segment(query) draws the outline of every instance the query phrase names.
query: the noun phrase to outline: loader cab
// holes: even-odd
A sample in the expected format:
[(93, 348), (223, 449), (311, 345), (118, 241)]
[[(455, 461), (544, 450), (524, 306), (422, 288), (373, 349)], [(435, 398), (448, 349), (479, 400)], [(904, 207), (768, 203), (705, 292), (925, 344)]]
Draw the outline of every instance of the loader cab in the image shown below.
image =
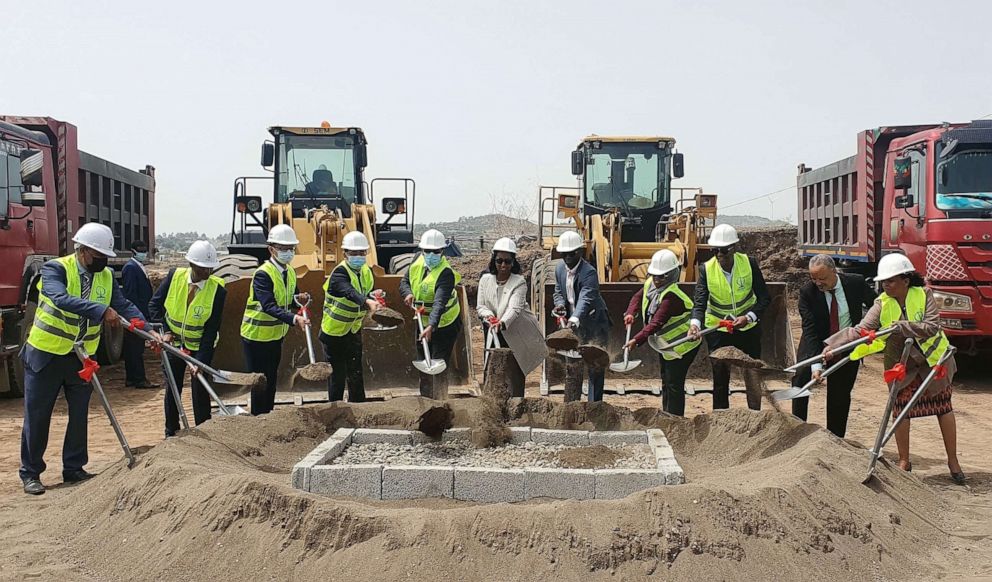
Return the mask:
[(367, 164), (366, 140), (361, 128), (334, 128), (325, 123), (320, 127), (270, 127), (273, 141), (264, 143), (262, 149), (262, 165), (273, 171), (274, 203), (291, 203), (294, 217), (303, 217), (307, 209), (325, 206), (332, 210), (339, 210), (346, 218), (350, 217), (352, 204), (365, 204), (367, 198), (364, 188), (364, 169)]
[(622, 240), (632, 242), (654, 242), (662, 234), (656, 231), (658, 223), (672, 211), (671, 196), (671, 179), (682, 177), (682, 154), (674, 153), (675, 139), (668, 137), (603, 137), (594, 135), (584, 139), (572, 154), (572, 173), (578, 177), (584, 205), (584, 213), (588, 215), (603, 214), (616, 209), (623, 217)]

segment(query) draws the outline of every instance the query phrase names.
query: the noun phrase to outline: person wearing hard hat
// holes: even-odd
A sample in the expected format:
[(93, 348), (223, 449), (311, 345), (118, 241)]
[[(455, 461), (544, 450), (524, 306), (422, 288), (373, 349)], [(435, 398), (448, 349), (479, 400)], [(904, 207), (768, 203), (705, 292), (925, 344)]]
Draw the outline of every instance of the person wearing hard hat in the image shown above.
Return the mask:
[[(414, 309), (423, 308), (420, 317), (424, 330), (417, 338), (418, 354), (423, 357), (420, 339), (427, 339), (431, 360), (449, 360), (462, 327), (459, 300), (454, 288), (461, 280), (461, 275), (453, 269), (443, 254), (447, 242), (443, 234), (434, 228), (423, 233), (419, 243), (421, 253), (412, 263), (400, 283), (400, 291), (407, 306)], [(446, 397), (446, 370), (438, 376), (436, 384), (431, 376), (420, 373), (420, 391), (422, 395), (439, 399)]]
[(930, 372), (938, 365), (942, 366), (910, 410), (907, 416), (895, 429), (899, 468), (911, 472), (910, 451), (910, 419), (936, 415), (943, 439), (950, 476), (955, 483), (963, 485), (966, 479), (957, 457), (956, 444), (956, 421), (952, 404), (952, 382), (957, 369), (953, 356), (941, 362), (951, 345), (940, 324), (940, 310), (931, 290), (927, 289), (923, 279), (906, 255), (894, 253), (884, 256), (879, 262), (875, 281), (881, 283), (882, 292), (859, 323), (827, 338), (823, 357), (825, 361), (831, 358), (831, 349), (875, 331), (893, 326), (897, 329), (892, 333), (856, 347), (849, 357), (854, 361), (882, 351), (886, 370), (893, 369), (900, 361), (906, 338), (914, 340), (904, 370), (892, 380), (892, 390), (898, 390), (892, 410), (893, 419), (901, 414)]
[(283, 340), (292, 325), (304, 330), (309, 320), (305, 312), (293, 314), (294, 299), (302, 305), (309, 301), (309, 293), (297, 293), (297, 279), (295, 271), (290, 265), (295, 255), (295, 249), (298, 241), (292, 226), (280, 224), (271, 228), (267, 238), (269, 259), (261, 264), (254, 273), (240, 329), (244, 357), (249, 372), (262, 373), (267, 378), (264, 386), (257, 385), (252, 388), (251, 401), (251, 415), (266, 414), (273, 409), (277, 386), (278, 370), (281, 358)]
[(547, 353), (544, 337), (536, 317), (530, 310), (527, 301), (527, 281), (521, 274), (521, 267), (517, 259), (517, 247), (513, 240), (504, 237), (495, 242), (487, 271), (481, 277), (477, 292), (476, 311), (484, 326), (484, 337), (488, 338), (490, 332), (495, 333), (500, 346), (510, 348), (514, 356), (507, 361), (506, 379), (512, 397), (524, 397), (526, 375), (543, 361)]
[(679, 416), (684, 416), (685, 400), (685, 380), (689, 369), (696, 356), (701, 340), (690, 341), (666, 350), (663, 345), (684, 337), (689, 329), (693, 302), (679, 287), (678, 283), (681, 275), (681, 263), (672, 251), (664, 249), (654, 253), (648, 268), (649, 276), (642, 288), (632, 297), (624, 317), (624, 325), (632, 325), (637, 314), (641, 316), (644, 327), (624, 346), (630, 349), (642, 345), (654, 336), (652, 344), (659, 352), (662, 386), (662, 406), (664, 411)]
[[(216, 249), (208, 241), (200, 240), (191, 244), (185, 256), (190, 266), (172, 269), (154, 294), (150, 303), (150, 314), (154, 322), (164, 324), (165, 332), (163, 340), (189, 352), (192, 357), (207, 365), (211, 363), (218, 337), (226, 292), (224, 280), (211, 274), (219, 265)], [(203, 386), (195, 377), (198, 370), (191, 367), (190, 371), (195, 425), (199, 425), (211, 418), (211, 404), (208, 394)], [(165, 437), (172, 437), (179, 429), (179, 410), (170, 390), (165, 390)], [(167, 355), (167, 361), (181, 393), (187, 368), (185, 361)]]
[(76, 244), (74, 253), (46, 262), (41, 268), (34, 322), (20, 354), (24, 367), (24, 419), (21, 437), (21, 461), (19, 473), (26, 494), (41, 495), (47, 490), (39, 478), (46, 468), (45, 458), (52, 415), (60, 390), (64, 392), (68, 408), (68, 421), (62, 453), (62, 476), (65, 483), (79, 482), (93, 477), (84, 468), (88, 461), (87, 440), (88, 409), (92, 386), (78, 375), (83, 365), (74, 350), (75, 343), (81, 343), (87, 354), (95, 357), (104, 326), (120, 327), (120, 317), (143, 324), (145, 320), (140, 310), (125, 298), (108, 266), (108, 257), (115, 257), (113, 231), (100, 223), (85, 223), (71, 240)]
[(342, 244), (345, 259), (337, 264), (323, 285), (324, 300), (321, 324), (320, 339), (326, 357), (333, 367), (328, 383), (328, 397), (330, 401), (342, 401), (347, 386), (349, 402), (362, 402), (366, 400), (364, 384), (362, 328), (366, 312), (375, 313), (380, 307), (376, 299), (382, 292), (374, 289), (374, 276), (371, 268), (367, 263), (367, 255), (370, 245), (366, 235), (357, 231), (350, 231), (343, 237)]
[[(770, 303), (767, 287), (757, 261), (737, 251), (739, 240), (736, 230), (731, 225), (721, 224), (714, 227), (707, 243), (715, 249), (717, 255), (707, 261), (699, 274), (695, 289), (694, 305), (688, 335), (698, 338), (704, 321), (706, 329), (720, 326), (717, 332), (708, 334), (706, 340), (710, 352), (722, 347), (734, 346), (756, 360), (761, 358), (761, 331), (759, 321)], [(730, 404), (729, 396), (730, 364), (713, 360), (713, 409), (727, 409)], [(761, 405), (761, 395), (748, 392), (747, 399), (749, 408), (759, 410)], [(721, 325), (721, 321), (732, 322)]]
[[(582, 344), (591, 344), (607, 349), (610, 323), (607, 307), (600, 293), (598, 277), (595, 267), (583, 259), (585, 246), (581, 235), (574, 231), (567, 231), (559, 237), (556, 248), (562, 260), (555, 270), (554, 315), (566, 318), (568, 325), (574, 329)], [(589, 365), (587, 369), (589, 380), (588, 401), (602, 401), (605, 381), (605, 368)], [(568, 365), (566, 369), (566, 385), (581, 385), (583, 378), (582, 366)]]

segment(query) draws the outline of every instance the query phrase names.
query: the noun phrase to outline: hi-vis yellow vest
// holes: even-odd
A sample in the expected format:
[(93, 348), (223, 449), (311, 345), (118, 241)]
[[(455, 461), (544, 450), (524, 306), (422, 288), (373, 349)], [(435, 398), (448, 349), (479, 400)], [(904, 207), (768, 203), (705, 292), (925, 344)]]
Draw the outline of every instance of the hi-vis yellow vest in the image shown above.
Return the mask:
[[(100, 342), (102, 323), (94, 324), (88, 321), (83, 317), (58, 308), (48, 297), (41, 293), (42, 281), (37, 284), (39, 302), (34, 318), (34, 322), (27, 341), (34, 348), (57, 355), (65, 355), (72, 351), (75, 341), (82, 340), (85, 351), (91, 355), (95, 354)], [(104, 268), (102, 271), (93, 275), (89, 296), (87, 300), (104, 305), (110, 304), (113, 287), (113, 274), (109, 268)], [(66, 273), (68, 295), (81, 298), (81, 282), (76, 255), (72, 254), (54, 260), (63, 266)], [(85, 335), (81, 337), (81, 327), (86, 326)]]
[[(735, 252), (731, 286), (728, 282), (716, 256), (705, 262), (709, 298), (705, 318), (705, 327), (710, 328), (717, 326), (720, 320), (739, 317), (747, 314), (757, 301), (753, 288), (752, 270), (747, 255)], [(757, 322), (752, 322), (738, 329), (742, 332), (755, 326)], [(720, 328), (719, 332), (727, 333), (728, 329)]]
[[(429, 316), (432, 311), (437, 281), (440, 275), (446, 270), (451, 270), (455, 279), (455, 286), (461, 282), (461, 275), (451, 267), (446, 257), (442, 257), (441, 264), (427, 272), (425, 277), (426, 266), (423, 254), (409, 266), (409, 279), (415, 302), (424, 304), (425, 312), (421, 319), (424, 326), (429, 325)], [(439, 327), (445, 327), (452, 324), (458, 317), (460, 313), (460, 305), (458, 299), (457, 290), (453, 290), (451, 297), (445, 307), (439, 323)]]
[[(324, 295), (323, 314), (321, 324), (321, 330), (329, 336), (340, 337), (350, 333), (358, 333), (362, 327), (365, 306), (357, 304), (347, 298), (333, 296), (329, 294), (330, 275), (323, 285)], [(373, 290), (374, 278), (371, 268), (367, 265), (363, 265), (360, 271), (360, 277), (344, 261), (336, 266), (334, 270), (342, 269), (348, 274), (351, 284), (364, 298)]]
[[(927, 359), (928, 364), (932, 367), (937, 363), (947, 350), (949, 346), (949, 342), (942, 330), (935, 335), (923, 340), (916, 339), (917, 345)], [(913, 322), (923, 321), (926, 309), (926, 294), (923, 287), (909, 287), (905, 301), (907, 320)], [(879, 297), (882, 307), (880, 318), (880, 328), (885, 328), (902, 319), (902, 310), (896, 300), (883, 292)], [(857, 346), (851, 354), (850, 359), (855, 360), (861, 359), (869, 355), (883, 351), (886, 346), (886, 338), (877, 338), (872, 342)]]
[(166, 312), (165, 320), (168, 328), (180, 341), (180, 345), (192, 352), (198, 352), (205, 325), (211, 315), (217, 289), (225, 285), (224, 279), (211, 275), (201, 290), (197, 292), (187, 307), (189, 288), (189, 267), (175, 269), (164, 305)]
[[(682, 300), (686, 311), (676, 316), (670, 317), (666, 324), (655, 334), (667, 343), (685, 337), (689, 329), (693, 302), (679, 287), (677, 282), (669, 285), (656, 296), (655, 303), (660, 305), (667, 293), (672, 293)], [(685, 354), (699, 346), (702, 340), (695, 340), (678, 345), (670, 351), (661, 352), (664, 359), (669, 360), (679, 359)], [(646, 326), (651, 316), (648, 313), (651, 302), (648, 295), (653, 285), (653, 281), (650, 277), (645, 282), (643, 289), (642, 304), (642, 320)]]
[[(251, 341), (266, 342), (281, 340), (288, 332), (290, 326), (263, 311), (260, 302), (254, 298), (254, 286), (252, 285), (247, 301), (240, 331), (240, 336)], [(285, 284), (279, 269), (270, 261), (265, 261), (255, 272), (253, 279), (260, 271), (272, 280), (274, 297), (277, 305), (287, 310), (291, 310), (296, 288), (297, 277), (294, 268), (287, 267), (287, 276)]]

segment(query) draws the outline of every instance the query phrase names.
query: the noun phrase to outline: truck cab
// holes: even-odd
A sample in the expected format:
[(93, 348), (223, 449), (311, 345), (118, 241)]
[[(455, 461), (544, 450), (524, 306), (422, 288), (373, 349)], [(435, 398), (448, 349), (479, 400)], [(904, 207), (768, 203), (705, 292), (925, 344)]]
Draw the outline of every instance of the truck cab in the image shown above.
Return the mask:
[(963, 347), (975, 350), (978, 340), (992, 331), (992, 121), (976, 121), (970, 124), (942, 125), (893, 140), (885, 156), (884, 197), (880, 246), (882, 253), (901, 251), (909, 257), (919, 272), (925, 276), (941, 309), (941, 322), (951, 335), (972, 345)]

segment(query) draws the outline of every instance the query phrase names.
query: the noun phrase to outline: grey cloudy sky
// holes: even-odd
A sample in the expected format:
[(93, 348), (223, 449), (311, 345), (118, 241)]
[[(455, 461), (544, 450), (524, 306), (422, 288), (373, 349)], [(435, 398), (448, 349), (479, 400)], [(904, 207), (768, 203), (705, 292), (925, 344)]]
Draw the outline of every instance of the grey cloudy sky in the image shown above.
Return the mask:
[[(987, 28), (992, 9), (989, 2), (878, 1), (766, 2), (569, 1), (565, 2), (230, 2), (102, 2), (5, 0), (2, 7), (1, 113), (47, 115), (77, 124), (82, 149), (133, 168), (156, 165), (158, 231), (195, 230), (216, 234), (230, 230), (231, 184), (236, 175), (259, 175), (259, 148), (269, 125), (359, 125), (370, 139), (368, 176), (410, 176), (418, 181), (417, 222), (488, 213), (490, 193), (535, 198), (538, 184), (575, 184), (569, 172), (569, 151), (586, 134), (672, 134), (686, 157), (686, 175), (676, 186), (700, 186), (719, 195), (721, 207), (793, 185), (798, 162), (818, 166), (855, 153), (855, 132), (875, 125), (967, 120), (992, 113), (992, 49)], [(726, 211), (796, 218), (795, 196), (792, 190)]]

